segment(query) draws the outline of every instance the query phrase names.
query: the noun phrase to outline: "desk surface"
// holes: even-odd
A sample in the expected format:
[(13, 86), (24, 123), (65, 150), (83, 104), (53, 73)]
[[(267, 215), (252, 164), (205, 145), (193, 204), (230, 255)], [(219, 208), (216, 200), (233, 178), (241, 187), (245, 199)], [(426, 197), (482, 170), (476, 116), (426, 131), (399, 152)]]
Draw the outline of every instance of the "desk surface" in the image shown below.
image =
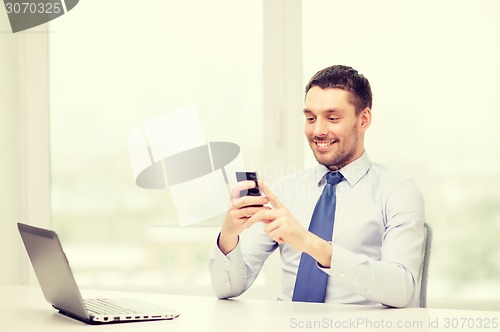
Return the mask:
[(500, 312), (492, 311), (429, 309), (412, 308), (408, 309), (391, 309), (380, 306), (363, 306), (285, 302), (242, 299), (221, 300), (211, 297), (186, 296), (162, 294), (116, 292), (102, 291), (82, 291), (84, 298), (99, 297), (134, 297), (171, 308), (181, 312), (181, 316), (171, 321), (159, 321), (90, 326), (60, 314), (47, 303), (38, 287), (16, 286), (0, 287), (0, 323), (1, 331), (15, 332), (20, 331), (54, 332), (59, 331), (67, 332), (88, 330), (89, 328), (110, 331), (198, 331), (237, 332), (246, 331), (267, 332), (292, 331), (303, 330), (307, 331), (349, 329), (360, 331), (365, 330), (384, 330), (388, 329), (409, 331), (478, 330), (500, 331)]

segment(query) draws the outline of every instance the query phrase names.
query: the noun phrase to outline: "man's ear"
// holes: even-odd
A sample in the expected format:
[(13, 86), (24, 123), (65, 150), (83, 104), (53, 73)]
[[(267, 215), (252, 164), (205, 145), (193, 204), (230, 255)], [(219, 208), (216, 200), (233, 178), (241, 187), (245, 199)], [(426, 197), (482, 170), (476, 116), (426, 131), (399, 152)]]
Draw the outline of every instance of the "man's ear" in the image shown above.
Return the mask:
[(368, 107), (364, 108), (359, 115), (360, 124), (361, 128), (362, 128), (365, 130), (369, 127), (371, 123), (372, 117), (371, 109)]

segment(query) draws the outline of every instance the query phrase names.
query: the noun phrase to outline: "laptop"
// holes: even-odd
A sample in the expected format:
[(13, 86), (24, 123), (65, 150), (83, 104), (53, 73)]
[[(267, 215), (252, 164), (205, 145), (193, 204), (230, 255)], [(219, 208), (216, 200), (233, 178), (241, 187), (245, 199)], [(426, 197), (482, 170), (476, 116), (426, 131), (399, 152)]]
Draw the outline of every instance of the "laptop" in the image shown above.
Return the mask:
[(170, 320), (179, 316), (178, 312), (136, 299), (83, 299), (72, 272), (58, 237), (54, 231), (36, 227), (18, 222), (18, 228), (45, 298), (56, 309), (61, 313), (89, 324), (117, 323), (124, 322), (152, 320)]

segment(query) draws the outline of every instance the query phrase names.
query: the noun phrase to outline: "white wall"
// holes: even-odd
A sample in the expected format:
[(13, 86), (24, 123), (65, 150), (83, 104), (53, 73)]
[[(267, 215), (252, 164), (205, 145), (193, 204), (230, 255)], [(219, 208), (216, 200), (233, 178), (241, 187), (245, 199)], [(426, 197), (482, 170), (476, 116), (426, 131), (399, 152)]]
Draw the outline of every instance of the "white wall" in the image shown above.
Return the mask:
[(46, 227), (50, 225), (50, 191), (48, 129), (48, 68), (47, 64), (48, 52), (47, 31), (45, 25), (25, 32), (12, 34), (7, 16), (0, 12), (0, 150), (2, 154), (0, 158), (0, 261), (4, 267), (0, 275), (0, 285), (21, 283), (33, 280), (26, 263), (27, 257), (22, 247), (16, 224), (19, 221)]
[[(18, 39), (7, 33), (0, 33), (0, 40), (0, 149), (1, 153), (0, 162), (0, 260), (3, 266), (0, 275), (0, 285), (19, 283), (21, 279), (20, 248), (15, 223), (20, 218), (21, 210), (21, 187), (20, 154), (19, 150), (20, 144), (20, 137), (19, 133), (20, 121), (19, 102), (18, 97), (19, 93), (18, 60), (19, 54)], [(0, 13), (0, 31), (4, 32), (10, 29), (7, 16)]]

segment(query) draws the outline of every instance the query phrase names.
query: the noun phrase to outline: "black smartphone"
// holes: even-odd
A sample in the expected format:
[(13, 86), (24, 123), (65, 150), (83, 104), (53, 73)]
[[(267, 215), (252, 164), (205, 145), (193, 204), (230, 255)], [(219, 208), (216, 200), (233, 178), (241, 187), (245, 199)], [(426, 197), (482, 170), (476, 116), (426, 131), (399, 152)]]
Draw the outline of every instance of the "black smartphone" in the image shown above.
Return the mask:
[(260, 196), (261, 194), (258, 184), (258, 180), (257, 173), (255, 172), (240, 171), (236, 171), (236, 178), (238, 182), (249, 180), (250, 181), (254, 181), (256, 186), (253, 188), (246, 190), (244, 190), (240, 191), (240, 197), (247, 196)]

